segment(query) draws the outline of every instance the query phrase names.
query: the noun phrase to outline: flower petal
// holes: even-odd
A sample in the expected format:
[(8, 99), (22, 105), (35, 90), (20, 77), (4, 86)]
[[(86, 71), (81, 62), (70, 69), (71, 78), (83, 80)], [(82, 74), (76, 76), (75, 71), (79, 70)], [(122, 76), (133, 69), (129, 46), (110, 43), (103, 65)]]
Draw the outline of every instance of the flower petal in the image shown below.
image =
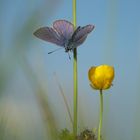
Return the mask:
[(112, 82), (114, 78), (114, 68), (112, 66), (104, 65), (99, 65), (101, 66), (93, 67), (92, 67), (89, 69), (88, 76), (92, 86), (94, 89), (100, 89), (98, 90), (106, 89), (110, 88), (110, 87), (112, 84)]

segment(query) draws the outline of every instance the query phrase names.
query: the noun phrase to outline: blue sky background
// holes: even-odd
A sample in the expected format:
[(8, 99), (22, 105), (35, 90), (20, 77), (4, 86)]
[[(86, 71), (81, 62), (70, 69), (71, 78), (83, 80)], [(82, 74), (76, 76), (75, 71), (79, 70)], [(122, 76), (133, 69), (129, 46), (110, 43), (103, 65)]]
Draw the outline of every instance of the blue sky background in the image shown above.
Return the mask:
[[(99, 98), (98, 91), (94, 91), (90, 88), (87, 74), (89, 67), (104, 64), (108, 64), (115, 67), (115, 79), (113, 83), (113, 87), (105, 92), (104, 96), (105, 100), (103, 133), (106, 139), (113, 140), (138, 140), (140, 136), (139, 129), (140, 131), (140, 113), (139, 109), (140, 103), (140, 89), (139, 85), (140, 81), (140, 28), (140, 0), (107, 0), (103, 1), (95, 0), (77, 0), (77, 25), (83, 26), (89, 24), (94, 24), (95, 28), (91, 34), (88, 37), (84, 44), (78, 47), (78, 56), (79, 100), (79, 128), (81, 129), (87, 127), (97, 127), (98, 123), (98, 116)], [(72, 21), (72, 0), (29, 0), (12, 0), (0, 0), (0, 78), (1, 103), (3, 108), (8, 107), (8, 109), (11, 107), (21, 109), (21, 105), (26, 111), (28, 121), (31, 115), (34, 120), (32, 123), (38, 127), (41, 119), (39, 113), (34, 93), (35, 88), (34, 77), (36, 77), (40, 84), (46, 91), (46, 93), (60, 128), (66, 127), (71, 128), (68, 116), (53, 73), (56, 73), (60, 83), (62, 84), (64, 90), (72, 111), (72, 96), (73, 91), (72, 87), (73, 79), (73, 61), (68, 59), (68, 55), (62, 50), (49, 55), (47, 53), (52, 50), (56, 49), (58, 46), (42, 41), (33, 36), (33, 32), (41, 26), (51, 26), (53, 22), (58, 19), (64, 19)], [(38, 138), (42, 138), (42, 129), (34, 127), (37, 132)], [(33, 112), (31, 112), (26, 110), (27, 108)], [(11, 116), (10, 111), (7, 116)], [(12, 102), (13, 106), (8, 104)]]

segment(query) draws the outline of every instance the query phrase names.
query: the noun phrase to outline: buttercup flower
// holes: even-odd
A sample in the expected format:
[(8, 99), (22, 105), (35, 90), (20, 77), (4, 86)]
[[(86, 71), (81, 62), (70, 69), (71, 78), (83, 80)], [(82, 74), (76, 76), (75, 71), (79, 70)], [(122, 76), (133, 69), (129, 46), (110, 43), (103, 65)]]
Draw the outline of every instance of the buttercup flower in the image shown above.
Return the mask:
[(88, 76), (91, 83), (91, 85), (94, 89), (103, 90), (110, 88), (110, 87), (112, 84), (113, 78), (114, 80), (114, 68), (112, 66), (106, 65), (99, 65), (101, 66), (94, 67), (94, 66), (89, 69)]

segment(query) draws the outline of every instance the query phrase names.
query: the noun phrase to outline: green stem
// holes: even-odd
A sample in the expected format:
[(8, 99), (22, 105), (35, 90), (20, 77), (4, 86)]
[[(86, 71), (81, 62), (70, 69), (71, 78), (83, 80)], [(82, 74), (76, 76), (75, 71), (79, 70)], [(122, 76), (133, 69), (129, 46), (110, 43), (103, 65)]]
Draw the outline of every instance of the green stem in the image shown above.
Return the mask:
[[(73, 103), (74, 109), (73, 116), (74, 114), (73, 118), (74, 116), (73, 123), (73, 133), (75, 137), (77, 134), (77, 106), (78, 102), (77, 104), (78, 98), (78, 85), (77, 70), (77, 51), (76, 47), (73, 51), (73, 80), (74, 86), (73, 84), (74, 88)], [(76, 0), (73, 0), (73, 23), (75, 29), (76, 27)]]
[(101, 133), (102, 125), (103, 111), (103, 94), (101, 89), (100, 91), (100, 117), (98, 131), (98, 140), (101, 140)]

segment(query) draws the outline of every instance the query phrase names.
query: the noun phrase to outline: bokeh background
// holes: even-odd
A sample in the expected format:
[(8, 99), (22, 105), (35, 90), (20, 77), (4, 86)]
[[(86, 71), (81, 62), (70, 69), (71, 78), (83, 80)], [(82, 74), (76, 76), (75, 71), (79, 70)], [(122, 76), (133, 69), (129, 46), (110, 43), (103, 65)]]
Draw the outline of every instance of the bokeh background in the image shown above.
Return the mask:
[[(69, 59), (67, 54), (62, 50), (49, 55), (47, 53), (57, 48), (57, 46), (40, 40), (33, 36), (33, 32), (40, 27), (45, 26), (51, 26), (53, 22), (58, 19), (64, 19), (72, 21), (72, 0), (11, 0), (0, 0), (0, 140), (50, 140), (56, 130), (60, 130), (64, 128), (72, 129), (71, 123), (69, 117), (62, 95), (60, 88), (60, 84), (66, 97), (72, 115), (73, 105), (72, 107), (73, 97), (73, 61)], [(83, 26), (87, 24), (95, 24), (95, 29), (88, 37), (85, 43), (78, 48), (78, 62), (79, 108), (78, 114), (79, 118), (78, 129), (80, 131), (86, 128), (98, 128), (98, 122), (99, 96), (98, 91), (94, 91), (90, 88), (87, 73), (89, 68), (94, 65), (107, 64), (111, 65), (115, 67), (115, 79), (112, 88), (104, 92), (104, 106), (103, 135), (106, 140), (140, 140), (140, 112), (139, 108), (140, 104), (140, 33), (140, 0), (82, 0), (77, 0), (77, 25)]]

